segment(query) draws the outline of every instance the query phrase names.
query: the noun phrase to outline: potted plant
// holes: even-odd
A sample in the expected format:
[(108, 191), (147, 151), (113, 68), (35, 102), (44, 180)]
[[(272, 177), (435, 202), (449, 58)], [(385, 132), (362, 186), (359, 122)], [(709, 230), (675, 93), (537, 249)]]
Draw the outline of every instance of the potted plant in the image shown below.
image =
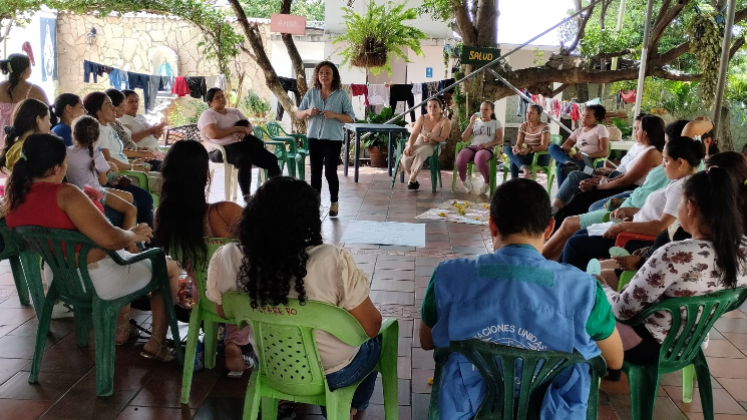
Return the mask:
[(391, 60), (396, 54), (406, 62), (411, 62), (403, 48), (409, 48), (418, 55), (422, 55), (420, 44), (420, 39), (427, 39), (427, 35), (422, 31), (413, 27), (405, 25), (401, 22), (415, 19), (419, 16), (416, 8), (405, 9), (405, 3), (397, 5), (390, 1), (383, 5), (377, 5), (374, 0), (370, 0), (365, 15), (360, 15), (349, 8), (342, 8), (347, 27), (345, 32), (332, 38), (333, 44), (345, 41), (351, 45), (339, 54), (343, 57), (342, 64), (348, 63), (353, 66), (370, 69), (373, 74), (377, 74), (385, 68), (391, 76)]
[(269, 102), (265, 101), (261, 97), (251, 90), (249, 90), (242, 100), (242, 107), (246, 113), (253, 116), (257, 118), (264, 118), (270, 110), (270, 106)]
[[(371, 160), (371, 166), (379, 168), (387, 167), (388, 145), (389, 133), (373, 133), (368, 137), (362, 140), (362, 146), (367, 149)], [(380, 114), (371, 114), (367, 119), (356, 121), (360, 123), (383, 124), (393, 116), (392, 108), (384, 108)], [(405, 126), (405, 121), (401, 118), (392, 123), (401, 126)]]

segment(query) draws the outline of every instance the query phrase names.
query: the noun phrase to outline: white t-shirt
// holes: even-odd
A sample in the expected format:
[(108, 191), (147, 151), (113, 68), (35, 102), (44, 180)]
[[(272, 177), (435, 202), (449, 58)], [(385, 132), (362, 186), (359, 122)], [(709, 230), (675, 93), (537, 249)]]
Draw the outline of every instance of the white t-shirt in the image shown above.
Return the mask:
[(663, 214), (668, 214), (676, 218), (678, 217), (678, 209), (682, 188), (685, 182), (688, 177), (684, 177), (678, 180), (673, 181), (666, 187), (650, 194), (643, 206), (633, 217), (633, 222), (646, 222), (660, 220)]
[(108, 149), (109, 151), (110, 157), (118, 160), (124, 163), (128, 162), (127, 156), (123, 152), (123, 144), (114, 130), (108, 125), (105, 126), (100, 124), (100, 134), (98, 140), (94, 145), (94, 149)]
[[(137, 134), (150, 128), (151, 126), (142, 114), (138, 114), (134, 117), (125, 114), (117, 120), (132, 133)], [(145, 148), (152, 150), (158, 150), (159, 144), (157, 139), (152, 135), (148, 135), (136, 143), (138, 147)]]
[[(357, 266), (351, 254), (347, 251), (332, 245), (325, 244), (306, 249), (309, 257), (306, 267), (308, 272), (304, 280), (304, 289), (308, 299), (337, 306), (348, 311), (356, 308), (367, 299), (370, 293), (368, 276)], [(224, 245), (215, 252), (209, 265), (206, 292), (207, 298), (217, 304), (222, 304), (222, 295), (228, 292), (237, 290), (237, 280), (244, 256), (239, 244)], [(360, 348), (349, 346), (325, 331), (316, 331), (315, 335), (325, 374), (333, 373), (349, 365), (358, 352)], [(297, 294), (292, 283), (288, 298), (297, 298)]]
[[(617, 169), (618, 172), (624, 174), (634, 167), (637, 162), (650, 150), (655, 148), (655, 146), (647, 146), (636, 143), (621, 160), (621, 162)], [(640, 186), (644, 184), (648, 174), (635, 181), (634, 185)]]
[(236, 122), (247, 119), (237, 108), (225, 108), (226, 114), (222, 114), (212, 109), (208, 109), (202, 113), (198, 121), (198, 128), (200, 131), (202, 137), (208, 145), (210, 142), (224, 146), (239, 141), (236, 137), (232, 135), (219, 139), (210, 139), (205, 135), (204, 128), (211, 124), (216, 124), (218, 129), (223, 129), (235, 126)]
[(502, 128), (502, 123), (498, 120), (490, 120), (487, 122), (482, 121), (481, 119), (477, 119), (474, 124), (473, 129), (473, 138), (471, 144), (475, 146), (481, 144), (493, 142), (496, 137), (496, 133), (498, 129)]
[(588, 154), (594, 154), (600, 151), (600, 138), (609, 138), (609, 133), (606, 127), (601, 124), (599, 124), (585, 132), (586, 127), (580, 127), (573, 132), (569, 138), (570, 139), (575, 141), (575, 146), (582, 152)]
[(81, 148), (75, 145), (67, 147), (68, 166), (66, 174), (67, 181), (71, 184), (75, 185), (82, 189), (86, 185), (93, 187), (102, 192), (103, 190), (98, 177), (98, 173), (105, 173), (110, 169), (109, 165), (100, 149), (94, 147), (94, 153), (93, 160), (95, 164), (96, 175), (91, 169), (91, 157), (87, 148)]

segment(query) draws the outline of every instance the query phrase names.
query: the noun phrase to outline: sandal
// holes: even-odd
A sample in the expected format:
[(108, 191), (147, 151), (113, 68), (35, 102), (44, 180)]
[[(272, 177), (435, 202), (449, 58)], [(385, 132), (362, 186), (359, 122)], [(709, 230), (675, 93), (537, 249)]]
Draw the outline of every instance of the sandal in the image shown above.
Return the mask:
[(240, 379), (243, 375), (244, 371), (254, 368), (256, 365), (256, 363), (252, 356), (243, 355), (243, 360), (246, 368), (242, 371), (229, 371), (227, 376), (232, 379)]
[(121, 341), (117, 340), (116, 343), (117, 347), (125, 344), (134, 338), (140, 338), (139, 332), (135, 326), (128, 322), (128, 323), (122, 326), (117, 326), (117, 331), (118, 335), (127, 331), (127, 337)]
[(159, 345), (158, 353), (152, 354), (143, 349), (140, 353), (141, 356), (147, 359), (154, 359), (166, 363), (173, 361), (176, 357), (174, 353), (166, 344), (162, 344), (157, 340), (156, 341)]

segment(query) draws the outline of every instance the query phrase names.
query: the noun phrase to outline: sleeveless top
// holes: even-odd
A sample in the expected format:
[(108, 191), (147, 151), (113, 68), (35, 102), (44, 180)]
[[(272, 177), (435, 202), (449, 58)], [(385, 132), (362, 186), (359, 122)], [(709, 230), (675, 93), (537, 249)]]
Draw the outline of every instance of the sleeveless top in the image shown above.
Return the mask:
[[(10, 102), (8, 103), (0, 103), (0, 149), (4, 148), (5, 134), (5, 126), (12, 126), (12, 115), (15, 108), (18, 102)], [(30, 93), (31, 87), (34, 85), (30, 85), (27, 91), (24, 99), (27, 99)]]
[[(66, 184), (61, 184), (45, 182), (38, 182), (33, 184), (23, 203), (16, 208), (8, 212), (6, 216), (6, 220), (9, 228), (14, 228), (20, 226), (37, 226), (57, 229), (78, 230), (69, 217), (59, 206), (57, 202), (57, 196), (60, 188)], [(103, 206), (96, 200), (91, 200), (94, 204), (103, 214), (104, 210)]]
[[(617, 169), (617, 171), (623, 174), (627, 173), (636, 163), (641, 157), (645, 155), (647, 151), (655, 148), (656, 147), (651, 145), (646, 147), (646, 146), (635, 144), (622, 159), (620, 164)], [(643, 185), (648, 174), (647, 172), (643, 177), (639, 179), (634, 182), (635, 185), (639, 186)]]
[(440, 134), (443, 127), (444, 121), (446, 121), (445, 117), (442, 116), (440, 122), (436, 124), (434, 128), (430, 131), (425, 129), (426, 116), (423, 116), (423, 123), (420, 134), (418, 136), (418, 140), (421, 142), (425, 142), (426, 138), (425, 138), (424, 134), (430, 134), (438, 132)]
[[(575, 349), (588, 360), (602, 353), (585, 328), (595, 303), (596, 280), (575, 268), (544, 259), (536, 249), (518, 245), (502, 247), (493, 254), (482, 255), (473, 259), (457, 259), (444, 262), (438, 266), (433, 282), (439, 319), (431, 330), (435, 347), (448, 347), (451, 341), (477, 339), (501, 345), (541, 351), (557, 351), (572, 353)], [(463, 355), (451, 354), (444, 365), (439, 396), (440, 417), (445, 419), (466, 420), (471, 418), (486, 395), (486, 387), (481, 375)], [(556, 378), (545, 397), (542, 410), (554, 411), (548, 404), (565, 401), (565, 415), (559, 415), (562, 411), (556, 406), (558, 416), (542, 418), (586, 419), (586, 410), (590, 387), (590, 375), (586, 363), (569, 367)]]

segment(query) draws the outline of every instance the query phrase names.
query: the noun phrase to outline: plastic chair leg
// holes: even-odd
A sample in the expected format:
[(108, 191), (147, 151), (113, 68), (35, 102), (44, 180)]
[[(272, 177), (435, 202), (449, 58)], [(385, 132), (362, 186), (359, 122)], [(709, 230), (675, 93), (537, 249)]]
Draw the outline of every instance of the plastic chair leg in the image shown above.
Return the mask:
[(382, 343), (382, 351), (378, 367), (382, 377), (382, 383), (384, 398), (385, 420), (396, 420), (398, 417), (398, 394), (397, 361), (399, 328), (398, 323), (394, 323), (383, 332)]
[(683, 389), (683, 394), (682, 399), (683, 403), (691, 403), (692, 399), (694, 383), (695, 375), (695, 368), (692, 364), (682, 369)]
[(78, 347), (87, 347), (89, 343), (89, 335), (92, 317), (92, 310), (89, 308), (83, 308), (79, 307), (74, 309), (74, 321), (76, 333), (76, 343)]
[(278, 406), (279, 401), (276, 399), (268, 397), (261, 397), (261, 407), (262, 405), (261, 416), (262, 420), (277, 420)]
[(185, 362), (183, 367), (183, 371), (181, 395), (181, 404), (188, 404), (191, 391), (191, 385), (194, 372), (194, 362), (196, 355), (196, 351), (199, 338), (199, 330), (201, 322), (200, 315), (200, 302), (191, 311), (185, 356)]
[(643, 366), (630, 366), (627, 372), (629, 379), (631, 394), (631, 411), (633, 420), (649, 420), (653, 419), (654, 409), (656, 401), (659, 383), (660, 379), (658, 370)]
[(698, 355), (694, 361), (694, 367), (698, 382), (699, 392), (701, 400), (701, 404), (703, 411), (704, 420), (714, 420), (713, 392), (708, 365), (702, 350), (700, 350)]
[(430, 171), (432, 187), (432, 192), (435, 193), (437, 188), (438, 178), (438, 167), (436, 162), (438, 158), (435, 158), (431, 157), (429, 167), (430, 165)]
[(216, 323), (208, 321), (203, 321), (204, 337), (204, 367), (208, 369), (214, 369), (216, 362), (216, 350), (218, 337), (217, 336), (217, 332)]
[(255, 368), (252, 371), (248, 384), (245, 398), (243, 414), (243, 420), (257, 420), (260, 409), (260, 402), (261, 400), (258, 387), (259, 370)]
[(231, 189), (233, 178), (233, 165), (226, 163), (224, 165), (224, 173), (225, 177), (224, 181), (225, 199), (227, 201), (231, 201)]
[(55, 287), (53, 285), (50, 289), (41, 311), (37, 313), (38, 324), (36, 337), (35, 348), (32, 365), (28, 380), (29, 383), (36, 383), (38, 380), (45, 344), (51, 321), (52, 310), (55, 300), (59, 295)]
[(113, 394), (114, 367), (115, 345), (115, 339), (117, 316), (118, 309), (103, 301), (95, 299), (93, 305), (96, 354), (96, 380), (97, 396), (109, 396)]
[(338, 389), (333, 392), (327, 392), (326, 395), (327, 420), (348, 420), (350, 417), (350, 412), (352, 401), (356, 386), (350, 386), (344, 388)]
[[(9, 258), (12, 273), (17, 292), (19, 296), (20, 303), (25, 306), (30, 305), (29, 287), (26, 280), (23, 269), (21, 265), (20, 257), (14, 256)], [(41, 308), (41, 306), (35, 306), (37, 308)]]

